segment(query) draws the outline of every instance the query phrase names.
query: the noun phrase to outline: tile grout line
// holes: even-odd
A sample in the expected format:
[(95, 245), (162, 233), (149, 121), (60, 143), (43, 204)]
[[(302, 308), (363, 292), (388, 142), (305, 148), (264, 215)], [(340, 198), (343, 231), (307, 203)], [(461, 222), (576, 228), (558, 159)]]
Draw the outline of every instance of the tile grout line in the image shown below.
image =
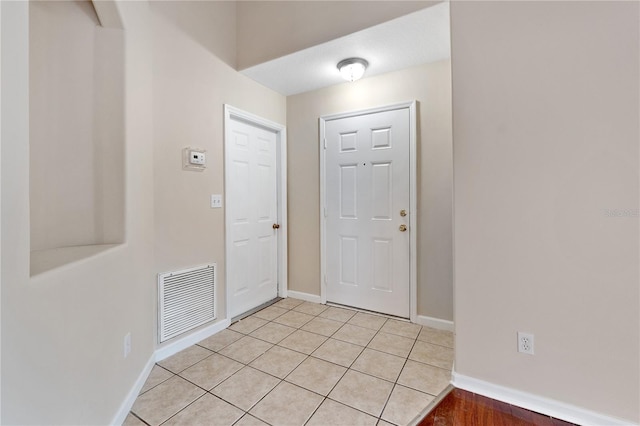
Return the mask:
[[(284, 382), (296, 387), (310, 392), (321, 397), (321, 401), (304, 423), (308, 423), (322, 405), (328, 400), (348, 407), (364, 414), (371, 416), (371, 414), (328, 397), (350, 370), (394, 385), (383, 406), (379, 416), (372, 416), (379, 421), (385, 421), (382, 416), (395, 389), (400, 385), (398, 381), (417, 343), (421, 342), (453, 350), (455, 349), (448, 346), (418, 339), (423, 329), (428, 327), (420, 326), (420, 330), (414, 339), (410, 349), (405, 357), (370, 347), (371, 342), (381, 333), (407, 338), (407, 336), (383, 330), (384, 326), (391, 320), (400, 320), (384, 315), (376, 315), (370, 312), (328, 305), (316, 314), (295, 309), (308, 302), (302, 302), (290, 308), (276, 306), (277, 302), (264, 308), (275, 307), (286, 311), (270, 319), (262, 318), (256, 315), (258, 311), (244, 318), (255, 318), (265, 323), (247, 332), (234, 330), (229, 327), (229, 330), (238, 333), (241, 337), (215, 350), (199, 344), (203, 341), (194, 344), (212, 353), (204, 358), (190, 365), (176, 373), (156, 363), (158, 367), (171, 373), (170, 377), (141, 393), (137, 397), (148, 392), (176, 376), (204, 391), (203, 394), (168, 418), (163, 423), (171, 419), (207, 394), (227, 403), (243, 413), (234, 424), (238, 422), (247, 415), (254, 416), (248, 412), (255, 407)], [(227, 381), (244, 368), (248, 367), (265, 374), (278, 380), (277, 384), (247, 410), (240, 408), (221, 397), (212, 393), (214, 389)], [(304, 363), (310, 358), (326, 362), (335, 366), (345, 369), (340, 377), (325, 395), (285, 380)], [(181, 375), (185, 371), (213, 356), (214, 353), (243, 365), (240, 369), (215, 385), (208, 390)], [(367, 349), (382, 354), (405, 359), (394, 382), (353, 368), (353, 366)], [(306, 357), (282, 378), (276, 376), (251, 365), (256, 360), (275, 347), (275, 346), (304, 355)], [(348, 366), (341, 365), (314, 355), (320, 347), (327, 343), (330, 339), (355, 346), (361, 349)], [(271, 347), (246, 363), (226, 355), (219, 353), (244, 337), (249, 337), (270, 344)], [(279, 345), (297, 331), (303, 331), (324, 338), (323, 342), (308, 353)], [(376, 331), (364, 346), (345, 340), (335, 336), (346, 324), (363, 330)], [(270, 324), (293, 328), (293, 331), (275, 343), (251, 335)], [(316, 319), (324, 319), (339, 324), (339, 328), (327, 335), (303, 328)], [(376, 329), (365, 327), (352, 322), (359, 313), (385, 318), (384, 322)], [(313, 318), (297, 326), (275, 322), (279, 318), (291, 312), (309, 316)], [(343, 321), (330, 317), (320, 316), (332, 308), (353, 312), (350, 316)], [(447, 371), (449, 370), (429, 363), (416, 360), (412, 360), (418, 363)], [(407, 388), (423, 394), (432, 396), (427, 392), (406, 385)], [(132, 415), (147, 424), (142, 418), (131, 411)]]
[(230, 376), (226, 379), (217, 384), (209, 390), (192, 381), (187, 378), (180, 375), (181, 373), (203, 361), (208, 358), (218, 353), (215, 352), (194, 364), (184, 369), (179, 373), (175, 373), (172, 377), (176, 376), (184, 380), (198, 388), (204, 391), (204, 393), (181, 409), (162, 422), (161, 424), (165, 423), (186, 409), (207, 394), (209, 394), (243, 411), (241, 408), (236, 406), (230, 402), (210, 392), (210, 390), (217, 386), (229, 378), (237, 373), (237, 371)]
[[(366, 345), (355, 358), (345, 372), (341, 378), (334, 386), (332, 389), (333, 390), (346, 374), (349, 370), (355, 371), (359, 371), (351, 369), (355, 363), (360, 357), (367, 347)], [(387, 318), (382, 324), (380, 328), (372, 337), (367, 344), (367, 345), (371, 343), (380, 330), (388, 320)], [(377, 419), (376, 424), (380, 422), (380, 416), (373, 416), (369, 413), (365, 413)], [(362, 412), (364, 412), (356, 408), (346, 404), (342, 403), (342, 404), (350, 407)], [(366, 374), (367, 373), (358, 372), (362, 374)], [(340, 403), (342, 402), (336, 401), (334, 401)], [(328, 398), (329, 393), (326, 397)]]
[[(248, 410), (246, 410), (223, 398), (219, 396), (214, 394), (210, 391), (207, 392), (207, 393), (238, 409), (243, 412), (243, 414), (237, 421), (232, 424), (234, 424), (241, 420), (245, 415), (250, 415)], [(249, 408), (250, 411), (255, 405), (256, 405), (274, 389), (277, 385), (275, 387), (266, 394), (262, 398)], [(265, 420), (259, 419), (263, 421)], [(269, 422), (264, 422), (267, 423)]]
[[(182, 376), (181, 373), (212, 356), (214, 354), (218, 354), (221, 356), (226, 356), (196, 343), (196, 345), (206, 350), (211, 351), (211, 354), (200, 360), (184, 368), (177, 373), (162, 366), (157, 363), (154, 364), (173, 374), (172, 376), (144, 392), (145, 393), (165, 382), (170, 379), (176, 376), (185, 381), (204, 391), (204, 393), (193, 401), (182, 408), (172, 415), (166, 419), (161, 423), (164, 423), (168, 421), (190, 406), (198, 400), (208, 393), (213, 396), (220, 399), (229, 404), (239, 409), (246, 414), (249, 412), (238, 407), (226, 400), (225, 400), (210, 392), (212, 390), (216, 387), (225, 382), (236, 374), (236, 373), (249, 365), (240, 361), (227, 357), (228, 358), (243, 365), (240, 369), (208, 390), (204, 388), (190, 380)], [(137, 418), (138, 418), (146, 424), (149, 424), (146, 422), (132, 411), (129, 412)], [(241, 337), (235, 341), (218, 350), (222, 350), (227, 347), (239, 340), (243, 338)], [(247, 336), (250, 335), (235, 330), (231, 330), (237, 333)], [(256, 329), (260, 328), (269, 322), (268, 320), (266, 323)], [(278, 378), (280, 381), (278, 384), (283, 380)], [(142, 394), (144, 393), (140, 393), (137, 398)], [(259, 357), (256, 357), (252, 362)], [(272, 391), (270, 391), (266, 394), (268, 394)], [(254, 331), (253, 329), (250, 333)]]
[[(251, 366), (250, 364), (263, 355), (269, 350), (276, 346), (293, 351), (292, 349), (283, 347), (272, 343), (266, 342), (272, 344), (272, 347), (252, 360), (247, 364), (237, 360), (233, 360), (241, 363), (246, 367), (254, 368), (255, 370), (268, 375), (277, 379), (279, 382), (246, 411), (243, 409), (232, 404), (228, 401), (213, 394), (210, 391), (217, 387), (228, 380), (240, 371), (241, 369), (237, 371), (227, 378), (212, 388), (208, 392), (215, 396), (232, 405), (238, 408), (244, 412), (244, 413), (238, 421), (240, 421), (244, 416), (249, 415), (254, 417), (269, 424), (266, 420), (256, 416), (250, 414), (250, 410), (257, 406), (260, 402), (275, 390), (281, 383), (285, 382), (284, 378), (280, 378), (269, 373), (259, 369)], [(301, 329), (293, 327), (283, 324), (277, 323), (271, 320), (264, 320), (268, 322), (253, 330), (248, 334), (247, 334), (234, 330), (233, 331), (237, 332), (246, 336), (252, 337), (259, 340), (264, 341), (264, 340), (251, 336), (250, 334), (267, 325), (270, 323), (273, 323), (295, 328), (296, 331)], [(300, 365), (310, 357), (310, 354), (305, 354), (298, 351), (294, 352), (304, 354), (306, 358), (299, 364), (290, 372), (285, 377), (285, 378), (295, 370)], [(295, 331), (282, 339), (277, 343), (279, 343), (287, 337), (295, 332)], [(287, 381), (286, 383), (299, 387)], [(289, 309), (288, 312), (292, 312), (292, 309)], [(284, 312), (281, 316), (286, 314)], [(306, 323), (302, 324), (303, 327)], [(300, 387), (302, 389), (306, 389), (301, 387)], [(274, 319), (278, 318), (279, 316), (275, 318)], [(311, 320), (307, 321), (310, 322)]]
[[(351, 368), (357, 359), (359, 358), (366, 348), (365, 345), (351, 363), (346, 367), (333, 363), (333, 362), (321, 359), (323, 361), (345, 368), (345, 370), (339, 379), (335, 383), (329, 391), (328, 391), (326, 396), (323, 395), (324, 399), (323, 400), (309, 417), (305, 423), (305, 425), (310, 421), (313, 416), (318, 410), (326, 400), (330, 400), (336, 403), (349, 407), (370, 416), (372, 415), (342, 402), (337, 401), (329, 398), (329, 396), (345, 376), (353, 368)], [(339, 328), (330, 335), (325, 342), (329, 340), (333, 336), (357, 314), (355, 314), (351, 317)], [(370, 343), (373, 339), (377, 333), (377, 331), (369, 342)], [(318, 347), (310, 356), (317, 351)], [(341, 341), (343, 340), (336, 339), (335, 340)], [(344, 342), (349, 343), (354, 344), (351, 342)], [(386, 319), (383, 324), (386, 323)], [(359, 344), (355, 346), (360, 346)], [(316, 359), (320, 359), (315, 357), (314, 357)], [(317, 318), (320, 316), (316, 316)], [(377, 418), (373, 416), (372, 417)], [(327, 319), (329, 318), (324, 318)]]
[[(278, 378), (279, 382), (268, 392), (258, 401), (253, 405), (245, 413), (245, 415), (251, 415), (260, 420), (268, 424), (270, 424), (266, 420), (260, 417), (250, 414), (249, 411), (255, 407), (270, 394), (281, 384), (285, 381), (286, 378), (305, 361), (312, 355), (308, 354), (303, 354), (307, 357), (282, 379)], [(307, 420), (306, 419), (305, 424), (313, 415), (317, 409), (324, 401), (324, 398), (322, 401)], [(304, 388), (296, 385), (289, 382), (285, 382), (299, 388), (307, 390)], [(281, 347), (277, 343), (272, 346), (278, 346), (282, 348), (291, 350), (293, 349)], [(256, 369), (257, 370), (270, 375), (270, 373), (264, 372), (262, 370)], [(289, 336), (296, 332), (295, 331), (291, 333), (290, 332)], [(289, 309), (288, 312), (292, 312), (292, 309)], [(287, 338), (287, 337), (283, 338), (280, 342)], [(294, 352), (301, 353), (303, 352), (296, 351)], [(279, 316), (286, 315), (284, 313)], [(299, 326), (296, 330), (300, 330)], [(256, 357), (253, 361), (260, 357)], [(310, 322), (311, 320), (307, 321), (307, 323)], [(305, 325), (305, 322), (301, 327)], [(268, 322), (273, 322), (272, 320)], [(280, 324), (279, 322), (275, 324)], [(285, 325), (284, 323), (280, 325)], [(267, 324), (262, 325), (266, 326)], [(274, 377), (276, 376), (271, 375)]]
[(161, 426), (185, 410), (203, 397), (209, 392), (205, 391), (205, 393), (204, 393), (195, 399), (195, 400), (188, 404), (184, 407), (160, 423)]
[[(199, 361), (194, 364), (184, 369), (179, 373), (173, 373), (173, 371), (167, 369), (161, 366), (160, 367), (172, 373), (173, 375), (162, 382), (144, 392), (139, 394), (136, 399), (162, 384), (171, 379), (177, 377), (200, 389), (205, 392), (193, 401), (177, 411), (159, 424), (163, 424), (176, 415), (191, 405), (205, 395), (208, 391), (197, 384), (180, 375), (180, 373), (195, 365), (201, 361)], [(150, 425), (139, 416), (130, 410), (130, 413), (142, 420), (145, 424)], [(212, 354), (206, 357), (201, 360), (202, 361), (212, 355)]]
[[(338, 401), (329, 398), (328, 394), (325, 396), (316, 392), (301, 386), (297, 385), (286, 380), (287, 377), (291, 374), (305, 361), (310, 357), (324, 361), (340, 367), (346, 368), (345, 372), (332, 388), (329, 392), (333, 391), (339, 382), (346, 374), (350, 370), (366, 375), (373, 378), (382, 380), (389, 383), (393, 384), (392, 392), (388, 396), (386, 401), (380, 414), (378, 417), (372, 416), (380, 420), (386, 421), (381, 417), (393, 391), (398, 384), (397, 382), (403, 369), (406, 364), (413, 349), (418, 341), (419, 331), (415, 338), (408, 338), (414, 341), (411, 348), (408, 352), (406, 357), (401, 357), (397, 355), (384, 352), (373, 348), (367, 347), (380, 332), (401, 337), (407, 338), (409, 337), (398, 334), (382, 331), (382, 329), (389, 319), (395, 319), (393, 318), (387, 318), (377, 330), (375, 330), (375, 334), (368, 340), (367, 346), (363, 346), (356, 344), (352, 342), (344, 341), (337, 338), (333, 337), (343, 326), (348, 324), (355, 327), (360, 328), (367, 330), (373, 330), (373, 329), (365, 327), (360, 326), (349, 322), (359, 312), (357, 312), (345, 321), (341, 321), (331, 320), (342, 323), (341, 327), (329, 336), (324, 335), (310, 331), (307, 332), (315, 334), (326, 338), (325, 342), (331, 338), (333, 338), (342, 342), (348, 343), (362, 348), (360, 352), (348, 367), (323, 359), (312, 356), (322, 344), (315, 349), (311, 354), (307, 354), (278, 344), (287, 338), (285, 337), (278, 343), (274, 344), (274, 346), (278, 346), (282, 348), (291, 350), (301, 354), (305, 354), (307, 358), (306, 358), (283, 379), (279, 378), (261, 370), (257, 369), (258, 370), (277, 378), (278, 379), (285, 382), (301, 388), (302, 389), (312, 392), (324, 398), (325, 400), (328, 399), (357, 410), (371, 416), (370, 412), (369, 414), (356, 408)], [(402, 367), (398, 375), (394, 381), (392, 381), (352, 368), (357, 359), (361, 356), (365, 349), (367, 349), (388, 355), (395, 356), (400, 358), (404, 358), (404, 362)], [(428, 393), (408, 386), (406, 387), (420, 393), (431, 396), (432, 395)], [(312, 319), (299, 326), (296, 330), (306, 331), (301, 328), (313, 320)], [(332, 319), (318, 316), (323, 312), (326, 311), (326, 309), (314, 316), (316, 318), (322, 318), (330, 320)], [(303, 313), (305, 312), (296, 311), (293, 309), (288, 310), (290, 311)], [(268, 323), (258, 328), (258, 329), (263, 327), (267, 325)], [(277, 323), (276, 324), (284, 325), (286, 324)], [(250, 334), (246, 334), (245, 336), (250, 336)], [(305, 313), (305, 314), (313, 316), (313, 315)], [(431, 366), (439, 368), (439, 367), (431, 365)], [(281, 316), (286, 314), (284, 312)], [(249, 363), (245, 365), (250, 366)], [(294, 334), (293, 332), (288, 335)], [(273, 320), (268, 322), (274, 322)], [(288, 327), (295, 328), (290, 326)], [(317, 411), (317, 409), (313, 412)]]
[(146, 425), (150, 426), (150, 424), (146, 422), (146, 421), (136, 414), (131, 411), (129, 413), (136, 418), (142, 422)]
[[(310, 332), (312, 331), (306, 331), (324, 337), (325, 337), (325, 341), (311, 352), (311, 354), (305, 354), (306, 358), (292, 370), (286, 375), (284, 379), (281, 379), (281, 383), (285, 382), (292, 385), (304, 390), (311, 392), (322, 397), (323, 398), (319, 405), (316, 407), (304, 424), (308, 423), (313, 416), (317, 411), (322, 404), (328, 399), (356, 410), (368, 415), (371, 415), (368, 413), (366, 413), (356, 408), (335, 400), (329, 398), (328, 394), (329, 395), (342, 379), (351, 368), (351, 367), (355, 361), (366, 348), (366, 346), (362, 348), (357, 357), (351, 363), (349, 367), (345, 367), (341, 365), (333, 363), (333, 362), (322, 359), (316, 357), (312, 357), (314, 358), (340, 367), (345, 368), (345, 370), (341, 376), (336, 382), (331, 389), (326, 395), (319, 394), (319, 393), (296, 384), (288, 381), (285, 379), (288, 377), (301, 365), (310, 358), (311, 358), (313, 353), (323, 344), (327, 341), (345, 325), (347, 324), (349, 320), (357, 314), (353, 314), (348, 320), (344, 322), (340, 321), (336, 321), (342, 323), (341, 327), (335, 331), (329, 336), (322, 335), (318, 333)], [(314, 318), (322, 318), (333, 321), (335, 320), (318, 316), (329, 308), (327, 308), (315, 315)], [(305, 331), (307, 330), (302, 330), (302, 326), (303, 327), (313, 320), (313, 318), (305, 323), (299, 326), (296, 330)], [(303, 353), (293, 349), (284, 347), (278, 344), (274, 344), (277, 346), (294, 351), (298, 353)], [(300, 312), (295, 310), (293, 309), (288, 311)], [(279, 343), (286, 339), (285, 336)], [(344, 342), (352, 344), (354, 343), (348, 342)], [(288, 335), (294, 334), (293, 332)], [(360, 347), (360, 345), (354, 345)], [(281, 316), (286, 314), (283, 313)], [(279, 322), (275, 324), (280, 324)], [(256, 406), (254, 405), (252, 408)], [(371, 416), (374, 417), (376, 416)]]
[(156, 363), (154, 363), (154, 367), (156, 366), (170, 373), (172, 375), (171, 376), (164, 380), (151, 387), (143, 392), (140, 392), (136, 397), (136, 399), (142, 395), (148, 392), (153, 389), (175, 376), (176, 374), (169, 370), (163, 367)]
[[(382, 409), (377, 417), (377, 423), (379, 423), (382, 419), (382, 415), (386, 406), (387, 403), (395, 387), (395, 382), (388, 397), (387, 397), (385, 402), (383, 405)], [(387, 319), (376, 332), (367, 345), (368, 346), (375, 338), (381, 331), (384, 326), (390, 320), (388, 319)], [(398, 374), (398, 378), (402, 371), (402, 368), (404, 368), (404, 363), (403, 366), (400, 370)], [(359, 357), (354, 361), (354, 364), (357, 359), (362, 355), (357, 356)], [(407, 354), (407, 358), (409, 356), (410, 352)], [(367, 373), (364, 373), (360, 372), (360, 373), (365, 374)], [(406, 364), (406, 359), (405, 362)]]
[[(385, 403), (381, 412), (379, 420), (382, 420), (387, 421), (381, 418), (386, 408), (393, 393), (393, 392), (399, 384), (398, 381), (399, 380), (402, 373), (416, 344), (419, 333), (418, 333), (415, 338), (412, 346), (408, 353), (406, 358), (405, 359), (402, 367), (395, 381), (392, 389)], [(391, 423), (393, 422), (388, 422)]]

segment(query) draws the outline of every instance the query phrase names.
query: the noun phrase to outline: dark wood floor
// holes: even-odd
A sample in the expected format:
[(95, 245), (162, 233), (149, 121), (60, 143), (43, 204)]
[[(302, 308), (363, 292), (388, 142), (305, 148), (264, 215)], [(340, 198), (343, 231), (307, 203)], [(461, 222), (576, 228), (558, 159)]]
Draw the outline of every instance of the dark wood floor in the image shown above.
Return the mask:
[(533, 425), (540, 426), (569, 426), (574, 424), (517, 407), (460, 389), (453, 389), (419, 424), (419, 426), (525, 426)]

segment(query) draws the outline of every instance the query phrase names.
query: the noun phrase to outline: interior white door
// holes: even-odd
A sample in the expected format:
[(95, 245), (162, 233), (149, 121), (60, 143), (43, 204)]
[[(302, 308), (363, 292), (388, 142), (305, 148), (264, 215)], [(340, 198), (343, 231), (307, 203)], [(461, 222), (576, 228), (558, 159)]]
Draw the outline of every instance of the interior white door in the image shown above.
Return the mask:
[(409, 223), (410, 193), (410, 114), (408, 108), (377, 112), (325, 121), (325, 147), (326, 259), (327, 301), (408, 318), (410, 314), (410, 235)]
[(277, 230), (274, 226), (277, 222), (277, 214), (276, 133), (260, 126), (237, 119), (231, 119), (228, 124), (227, 159), (227, 180), (226, 185), (228, 236), (227, 283), (230, 319), (277, 297), (278, 287), (278, 251)]

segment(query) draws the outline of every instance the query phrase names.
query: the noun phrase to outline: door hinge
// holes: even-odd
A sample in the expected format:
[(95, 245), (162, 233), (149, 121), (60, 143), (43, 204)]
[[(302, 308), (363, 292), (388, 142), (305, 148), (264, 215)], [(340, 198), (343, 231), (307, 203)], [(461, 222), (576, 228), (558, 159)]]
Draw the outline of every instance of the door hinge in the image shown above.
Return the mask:
[(324, 216), (326, 219), (327, 215), (327, 210), (325, 206), (324, 211)]
[(325, 137), (324, 139), (324, 148), (326, 151), (327, 147), (327, 142)]

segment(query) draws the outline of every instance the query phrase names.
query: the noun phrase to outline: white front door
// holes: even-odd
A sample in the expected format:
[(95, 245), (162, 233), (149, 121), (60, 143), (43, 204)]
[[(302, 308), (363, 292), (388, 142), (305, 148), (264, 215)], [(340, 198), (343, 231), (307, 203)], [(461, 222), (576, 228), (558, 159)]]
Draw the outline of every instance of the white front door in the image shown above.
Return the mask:
[(326, 295), (327, 301), (408, 318), (410, 314), (410, 188), (410, 108), (392, 110), (324, 120), (325, 154), (325, 221)]
[(231, 117), (227, 122), (226, 159), (226, 181), (227, 263), (227, 285), (230, 319), (277, 297), (278, 289), (278, 230), (273, 227), (278, 223), (278, 200), (276, 167), (277, 139), (275, 132), (249, 122)]

